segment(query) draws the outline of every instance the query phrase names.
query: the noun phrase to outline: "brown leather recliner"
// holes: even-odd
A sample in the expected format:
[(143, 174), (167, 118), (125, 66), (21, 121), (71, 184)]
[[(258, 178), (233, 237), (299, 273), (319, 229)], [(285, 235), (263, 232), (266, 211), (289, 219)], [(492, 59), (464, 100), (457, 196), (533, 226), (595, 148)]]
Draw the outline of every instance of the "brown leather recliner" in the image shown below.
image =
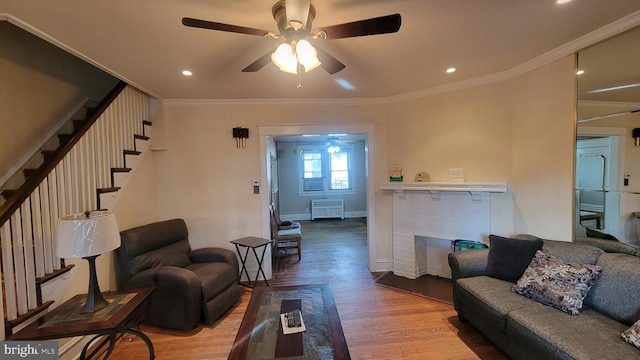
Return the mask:
[(119, 290), (153, 286), (157, 289), (152, 293), (150, 308), (143, 322), (161, 328), (185, 331), (193, 329), (202, 321), (206, 325), (211, 325), (240, 300), (238, 259), (232, 250), (217, 248), (204, 248), (192, 251), (188, 241), (188, 231), (183, 219), (172, 219), (132, 228), (121, 232), (121, 246), (115, 250), (116, 277)]

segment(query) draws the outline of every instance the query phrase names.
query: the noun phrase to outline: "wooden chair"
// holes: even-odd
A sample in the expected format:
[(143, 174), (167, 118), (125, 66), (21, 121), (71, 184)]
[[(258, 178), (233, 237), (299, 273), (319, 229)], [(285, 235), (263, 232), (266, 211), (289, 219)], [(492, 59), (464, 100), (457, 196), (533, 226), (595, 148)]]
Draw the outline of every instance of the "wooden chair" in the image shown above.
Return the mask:
[(276, 219), (275, 208), (272, 203), (270, 206), (271, 232), (271, 236), (274, 241), (272, 251), (272, 255), (279, 263), (279, 260), (285, 257), (298, 255), (298, 261), (301, 261), (301, 240), (302, 242), (301, 228), (287, 229), (280, 229)]

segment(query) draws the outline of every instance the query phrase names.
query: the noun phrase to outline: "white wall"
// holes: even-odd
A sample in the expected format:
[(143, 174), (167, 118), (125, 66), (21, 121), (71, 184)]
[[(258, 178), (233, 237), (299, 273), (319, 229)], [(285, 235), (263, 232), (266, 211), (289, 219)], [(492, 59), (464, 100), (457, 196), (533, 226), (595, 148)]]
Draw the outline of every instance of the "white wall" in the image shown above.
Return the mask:
[(573, 192), (575, 148), (575, 56), (567, 56), (512, 80), (512, 97), (504, 100), (513, 102), (511, 145), (513, 171), (510, 181), (515, 197), (514, 228), (516, 233), (530, 233), (545, 238), (567, 241), (572, 239)]
[[(375, 184), (388, 182), (388, 167), (393, 164), (401, 164), (410, 178), (418, 171), (430, 172), (432, 181), (447, 181), (449, 168), (464, 168), (466, 181), (503, 182), (510, 183), (514, 192), (495, 198), (496, 203), (515, 201), (513, 213), (505, 215), (493, 228), (531, 233), (540, 236), (569, 241), (572, 226), (573, 149), (575, 136), (573, 111), (574, 101), (573, 56), (568, 56), (515, 79), (393, 104), (316, 106), (306, 105), (218, 105), (214, 103), (191, 106), (170, 106), (165, 109), (166, 133), (166, 151), (156, 153), (159, 218), (182, 217), (186, 219), (194, 247), (212, 245), (230, 248), (229, 240), (245, 236), (268, 236), (268, 227), (262, 218), (268, 216), (258, 196), (253, 194), (251, 181), (261, 179), (261, 152), (257, 135), (258, 125), (272, 125), (329, 124), (337, 118), (342, 123), (375, 123), (375, 174)], [(376, 189), (375, 259), (384, 265), (392, 257), (391, 238), (391, 194)], [(237, 149), (230, 131), (237, 126), (249, 127), (250, 135), (245, 149)], [(287, 119), (303, 119), (295, 124), (288, 123)]]

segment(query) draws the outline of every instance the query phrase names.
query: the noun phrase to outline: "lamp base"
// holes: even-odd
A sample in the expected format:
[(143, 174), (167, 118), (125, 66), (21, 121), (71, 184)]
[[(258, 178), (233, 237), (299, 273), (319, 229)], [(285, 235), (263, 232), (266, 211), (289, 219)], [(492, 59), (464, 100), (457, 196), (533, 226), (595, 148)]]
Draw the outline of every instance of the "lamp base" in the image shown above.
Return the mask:
[(90, 273), (88, 290), (87, 297), (85, 304), (81, 312), (84, 314), (89, 313), (93, 313), (106, 307), (110, 303), (106, 300), (105, 300), (100, 291), (99, 286), (97, 279), (95, 260), (99, 255), (94, 255), (96, 256), (85, 257), (89, 264), (89, 269)]

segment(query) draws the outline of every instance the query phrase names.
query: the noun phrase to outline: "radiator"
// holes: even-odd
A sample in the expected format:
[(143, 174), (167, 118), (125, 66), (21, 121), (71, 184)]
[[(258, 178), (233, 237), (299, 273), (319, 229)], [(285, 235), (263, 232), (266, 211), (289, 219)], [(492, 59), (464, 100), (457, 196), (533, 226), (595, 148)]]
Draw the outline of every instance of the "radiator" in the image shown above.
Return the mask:
[(339, 218), (344, 219), (344, 203), (343, 199), (312, 199), (311, 202), (311, 220), (318, 218)]

